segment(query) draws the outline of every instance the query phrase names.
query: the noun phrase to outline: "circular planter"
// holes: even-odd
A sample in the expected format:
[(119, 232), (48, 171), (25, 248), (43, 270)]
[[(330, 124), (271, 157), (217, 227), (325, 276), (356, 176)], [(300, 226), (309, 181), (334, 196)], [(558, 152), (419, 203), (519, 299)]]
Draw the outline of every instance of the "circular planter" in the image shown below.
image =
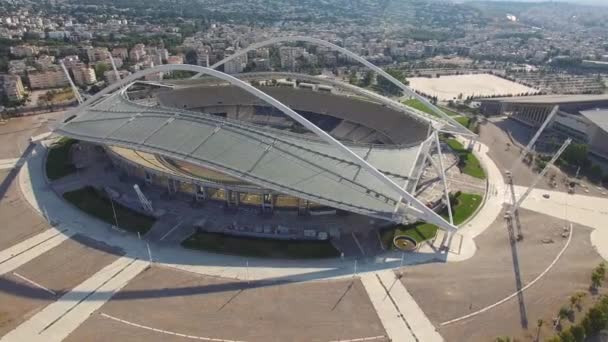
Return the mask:
[(417, 244), (416, 240), (408, 236), (402, 235), (398, 236), (394, 236), (393, 243), (397, 249), (404, 251), (412, 251), (416, 249), (418, 244)]

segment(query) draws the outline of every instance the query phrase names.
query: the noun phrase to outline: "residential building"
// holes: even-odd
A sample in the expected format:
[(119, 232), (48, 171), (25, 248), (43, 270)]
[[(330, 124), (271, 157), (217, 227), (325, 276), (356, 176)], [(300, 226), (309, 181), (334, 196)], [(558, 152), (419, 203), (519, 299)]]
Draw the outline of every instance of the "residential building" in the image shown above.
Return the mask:
[(23, 99), (25, 92), (22, 82), (20, 77), (16, 75), (0, 75), (0, 90), (2, 90), (2, 93), (7, 96), (9, 100), (13, 101), (17, 101)]
[[(113, 70), (109, 70), (104, 72), (104, 78), (109, 85), (114, 83), (118, 81), (118, 80), (114, 71)], [(122, 79), (130, 74), (131, 73), (125, 70), (118, 70), (118, 73), (121, 79)]]
[(116, 48), (112, 49), (111, 53), (114, 58), (118, 58), (124, 61), (125, 60), (129, 58), (129, 54), (127, 48), (121, 48)]
[(70, 86), (68, 80), (62, 68), (56, 65), (52, 65), (47, 70), (39, 71), (28, 71), (27, 75), (31, 90), (32, 89), (37, 89), (54, 88)]
[(90, 64), (91, 63), (108, 59), (110, 55), (108, 49), (104, 47), (105, 48), (98, 47), (92, 48), (94, 47), (90, 47), (86, 49), (87, 56)]
[(84, 86), (93, 84), (97, 82), (97, 80), (94, 69), (88, 66), (81, 64), (71, 69), (73, 75), (74, 83), (80, 86)]

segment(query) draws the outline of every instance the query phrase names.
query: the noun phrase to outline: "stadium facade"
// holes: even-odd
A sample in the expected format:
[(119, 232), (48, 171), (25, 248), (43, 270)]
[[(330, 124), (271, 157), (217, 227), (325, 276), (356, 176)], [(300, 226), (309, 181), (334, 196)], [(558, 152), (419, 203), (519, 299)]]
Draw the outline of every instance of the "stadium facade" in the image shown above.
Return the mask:
[[(55, 133), (102, 146), (116, 165), (130, 175), (167, 188), (169, 192), (186, 193), (199, 200), (219, 200), (230, 206), (253, 206), (264, 212), (283, 209), (295, 209), (306, 214), (341, 210), (400, 223), (422, 220), (433, 223), (446, 230), (453, 231), (455, 227), (414, 196), (418, 182), (434, 151), (441, 153), (438, 131), (475, 136), (422, 98), (438, 115), (426, 114), (371, 92), (333, 79), (288, 73), (260, 73), (232, 76), (214, 70), (221, 62), (209, 68), (189, 65), (162, 65), (135, 73), (101, 91), (72, 112), (55, 129)], [(145, 75), (176, 70), (198, 72), (196, 79), (166, 81), (154, 84), (138, 81)], [(288, 37), (252, 45), (253, 48), (282, 41), (301, 40), (324, 45), (361, 58), (335, 45), (312, 38)], [(446, 187), (442, 161), (432, 163)], [(391, 81), (418, 98), (410, 89), (388, 75)], [(387, 73), (372, 65), (372, 69), (383, 75)], [(248, 47), (227, 58), (248, 52)]]

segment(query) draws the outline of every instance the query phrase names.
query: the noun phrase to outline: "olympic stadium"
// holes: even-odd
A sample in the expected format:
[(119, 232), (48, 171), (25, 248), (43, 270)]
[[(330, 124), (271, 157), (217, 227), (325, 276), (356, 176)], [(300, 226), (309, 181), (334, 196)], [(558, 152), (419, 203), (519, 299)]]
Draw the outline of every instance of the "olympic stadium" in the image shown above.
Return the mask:
[[(419, 98), (438, 114), (432, 116), (370, 91), (331, 78), (283, 72), (270, 72), (229, 75), (216, 70), (217, 65), (207, 68), (190, 65), (163, 65), (135, 73), (101, 91), (72, 112), (55, 128), (54, 133), (99, 147), (121, 172), (146, 184), (202, 202), (212, 201), (234, 209), (245, 208), (270, 217), (278, 212), (295, 212), (300, 216), (336, 215), (353, 213), (385, 222), (406, 223), (424, 220), (452, 233), (454, 225), (436, 213), (436, 209), (449, 194), (445, 180), (442, 158), (432, 159), (437, 155), (442, 156), (438, 132), (469, 136), (473, 134), (396, 80), (391, 80), (412, 96)], [(432, 201), (423, 203), (416, 195), (420, 179), (428, 167), (433, 167), (444, 190)], [(177, 70), (199, 73), (192, 79), (149, 82), (139, 80), (144, 76), (160, 72), (169, 73)], [(381, 75), (391, 76), (354, 54)], [(340, 49), (329, 43), (310, 38), (302, 38)], [(240, 54), (258, 46), (254, 44)], [(276, 39), (265, 43), (277, 43)]]

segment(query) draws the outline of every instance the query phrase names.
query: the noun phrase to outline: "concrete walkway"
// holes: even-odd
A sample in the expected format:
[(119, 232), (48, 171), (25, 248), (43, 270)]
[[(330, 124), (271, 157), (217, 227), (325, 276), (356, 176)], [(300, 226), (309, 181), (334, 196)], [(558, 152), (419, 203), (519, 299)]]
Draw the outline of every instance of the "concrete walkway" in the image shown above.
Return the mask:
[(14, 342), (31, 341), (61, 341), (65, 338), (114, 295), (119, 290), (148, 266), (149, 262), (126, 257), (121, 257), (92, 276), (53, 303), (46, 307), (3, 337), (0, 341)]
[(22, 159), (20, 158), (10, 158), (8, 159), (0, 159), (0, 170), (12, 169), (13, 168), (24, 162), (20, 160)]
[(426, 315), (407, 290), (400, 279), (398, 279), (393, 271), (383, 271), (376, 273), (383, 286), (387, 289), (387, 293), (392, 297), (399, 311), (403, 314), (413, 334), (419, 342), (441, 342), (443, 339)]
[(0, 251), (0, 275), (10, 272), (46, 252), (57, 246), (72, 236), (74, 232), (61, 231), (54, 229), (49, 229), (45, 231), (11, 247), (4, 250)]
[(388, 336), (391, 341), (396, 342), (415, 342), (417, 341), (402, 315), (399, 311), (392, 298), (388, 295), (386, 290), (383, 284), (375, 273), (367, 273), (361, 276), (361, 280)]

